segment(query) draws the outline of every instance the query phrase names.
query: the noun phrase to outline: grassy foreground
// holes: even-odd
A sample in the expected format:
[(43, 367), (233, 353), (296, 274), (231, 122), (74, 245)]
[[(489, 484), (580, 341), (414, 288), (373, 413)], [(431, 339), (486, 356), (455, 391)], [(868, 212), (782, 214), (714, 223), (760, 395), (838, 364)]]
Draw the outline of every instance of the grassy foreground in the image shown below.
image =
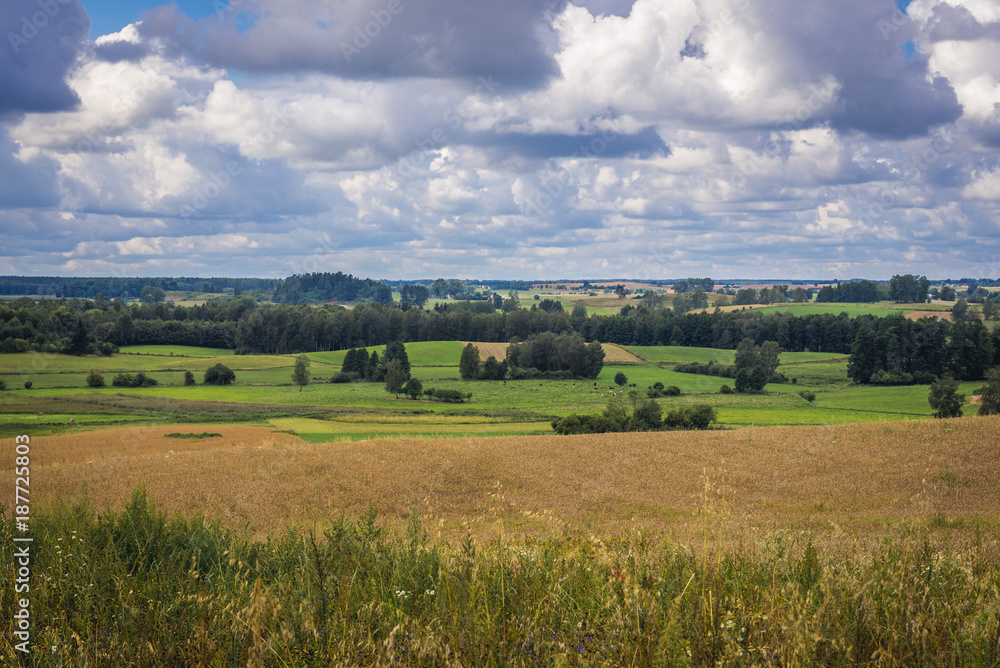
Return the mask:
[[(914, 666), (935, 665), (996, 666), (1000, 656), (1000, 574), (996, 555), (979, 540), (966, 552), (941, 551), (911, 526), (886, 536), (865, 560), (824, 553), (798, 535), (774, 534), (757, 546), (715, 550), (711, 507), (706, 509), (706, 541), (698, 551), (631, 532), (602, 539), (555, 523), (547, 536), (520, 539), (499, 533), (492, 542), (430, 540), (415, 513), (405, 533), (393, 535), (370, 514), (354, 522), (336, 519), (318, 531), (291, 530), (261, 543), (197, 518), (167, 517), (138, 489), (124, 509), (97, 514), (84, 496), (49, 508), (34, 517), (33, 653), (24, 659), (11, 647), (12, 620), (6, 614), (0, 654), (4, 665), (59, 666), (510, 666), (672, 665), (681, 666)], [(4, 515), (0, 519), (1, 569), (9, 583), (13, 580), (12, 522)], [(0, 588), (0, 609), (13, 610), (13, 587)]]

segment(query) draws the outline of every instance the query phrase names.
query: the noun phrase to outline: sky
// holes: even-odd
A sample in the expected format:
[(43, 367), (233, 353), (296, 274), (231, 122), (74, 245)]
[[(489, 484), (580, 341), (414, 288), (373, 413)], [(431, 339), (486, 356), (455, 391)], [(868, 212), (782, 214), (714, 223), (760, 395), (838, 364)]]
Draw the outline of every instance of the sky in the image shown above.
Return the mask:
[(303, 272), (339, 271), (377, 278), (712, 278), (884, 279), (901, 272), (936, 278), (1000, 277), (1000, 5), (993, 0), (489, 0), (187, 0), (170, 4), (101, 0), (3, 0), (0, 11), (0, 275), (284, 277)]

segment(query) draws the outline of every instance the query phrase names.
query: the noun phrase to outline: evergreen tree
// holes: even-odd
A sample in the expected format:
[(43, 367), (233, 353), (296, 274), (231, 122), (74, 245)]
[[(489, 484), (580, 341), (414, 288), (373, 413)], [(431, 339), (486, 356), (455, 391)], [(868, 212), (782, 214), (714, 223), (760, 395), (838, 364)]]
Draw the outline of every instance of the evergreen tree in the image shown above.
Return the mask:
[(69, 350), (70, 354), (79, 356), (86, 355), (89, 349), (90, 343), (90, 339), (84, 322), (82, 317), (78, 316), (75, 329), (70, 344)]
[(385, 352), (383, 361), (386, 366), (393, 360), (399, 360), (401, 368), (407, 379), (410, 377), (410, 364), (404, 344), (397, 340), (388, 342), (385, 348)]

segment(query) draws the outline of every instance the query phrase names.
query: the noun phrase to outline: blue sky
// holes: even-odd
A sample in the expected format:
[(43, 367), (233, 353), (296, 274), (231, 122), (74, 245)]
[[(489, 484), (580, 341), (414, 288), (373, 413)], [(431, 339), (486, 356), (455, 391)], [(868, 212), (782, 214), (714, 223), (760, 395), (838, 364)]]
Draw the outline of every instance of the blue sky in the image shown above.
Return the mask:
[(306, 271), (342, 271), (373, 277), (684, 277), (884, 278), (907, 271), (937, 277), (1000, 276), (1000, 7), (992, 0), (852, 0), (804, 5), (794, 0), (467, 0), (241, 0), (223, 11), (211, 0), (185, 0), (171, 5), (65, 0), (53, 15), (40, 14), (38, 0), (5, 0), (0, 13), (0, 212), (0, 274), (285, 276)]
[[(139, 2), (131, 0), (124, 2), (117, 2), (113, 0), (91, 0), (83, 3), (91, 21), (90, 38), (95, 39), (102, 35), (118, 32), (124, 27), (140, 19), (142, 14), (157, 7), (169, 3), (159, 2)], [(196, 19), (205, 18), (216, 11), (214, 2), (222, 2), (222, 0), (173, 0), (183, 14)]]

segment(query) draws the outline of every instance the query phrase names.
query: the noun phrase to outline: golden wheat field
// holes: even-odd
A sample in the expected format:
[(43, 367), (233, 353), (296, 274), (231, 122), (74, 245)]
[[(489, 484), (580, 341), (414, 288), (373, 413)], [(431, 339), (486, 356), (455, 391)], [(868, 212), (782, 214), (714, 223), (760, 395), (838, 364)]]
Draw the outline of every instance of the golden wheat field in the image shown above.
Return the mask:
[[(77, 435), (39, 437), (32, 440), (31, 486), (34, 503), (74, 494), (84, 486), (97, 507), (120, 506), (140, 480), (158, 505), (172, 512), (202, 513), (261, 536), (293, 523), (310, 523), (338, 515), (358, 516), (372, 504), (388, 523), (404, 520), (414, 508), (451, 534), (492, 530), (501, 519), (507, 530), (532, 531), (545, 516), (593, 530), (650, 529), (693, 541), (705, 526), (700, 516), (708, 506), (723, 521), (727, 539), (743, 541), (778, 530), (809, 530), (819, 542), (866, 539), (907, 520), (933, 521), (957, 531), (977, 528), (996, 538), (1000, 517), (1000, 417), (972, 417), (955, 420), (811, 427), (778, 427), (706, 432), (662, 432), (595, 435), (379, 440), (311, 445), (265, 428), (178, 425), (100, 430)], [(4, 461), (0, 499), (13, 498), (13, 461)], [(163, 438), (169, 432), (225, 434), (201, 440)]]

